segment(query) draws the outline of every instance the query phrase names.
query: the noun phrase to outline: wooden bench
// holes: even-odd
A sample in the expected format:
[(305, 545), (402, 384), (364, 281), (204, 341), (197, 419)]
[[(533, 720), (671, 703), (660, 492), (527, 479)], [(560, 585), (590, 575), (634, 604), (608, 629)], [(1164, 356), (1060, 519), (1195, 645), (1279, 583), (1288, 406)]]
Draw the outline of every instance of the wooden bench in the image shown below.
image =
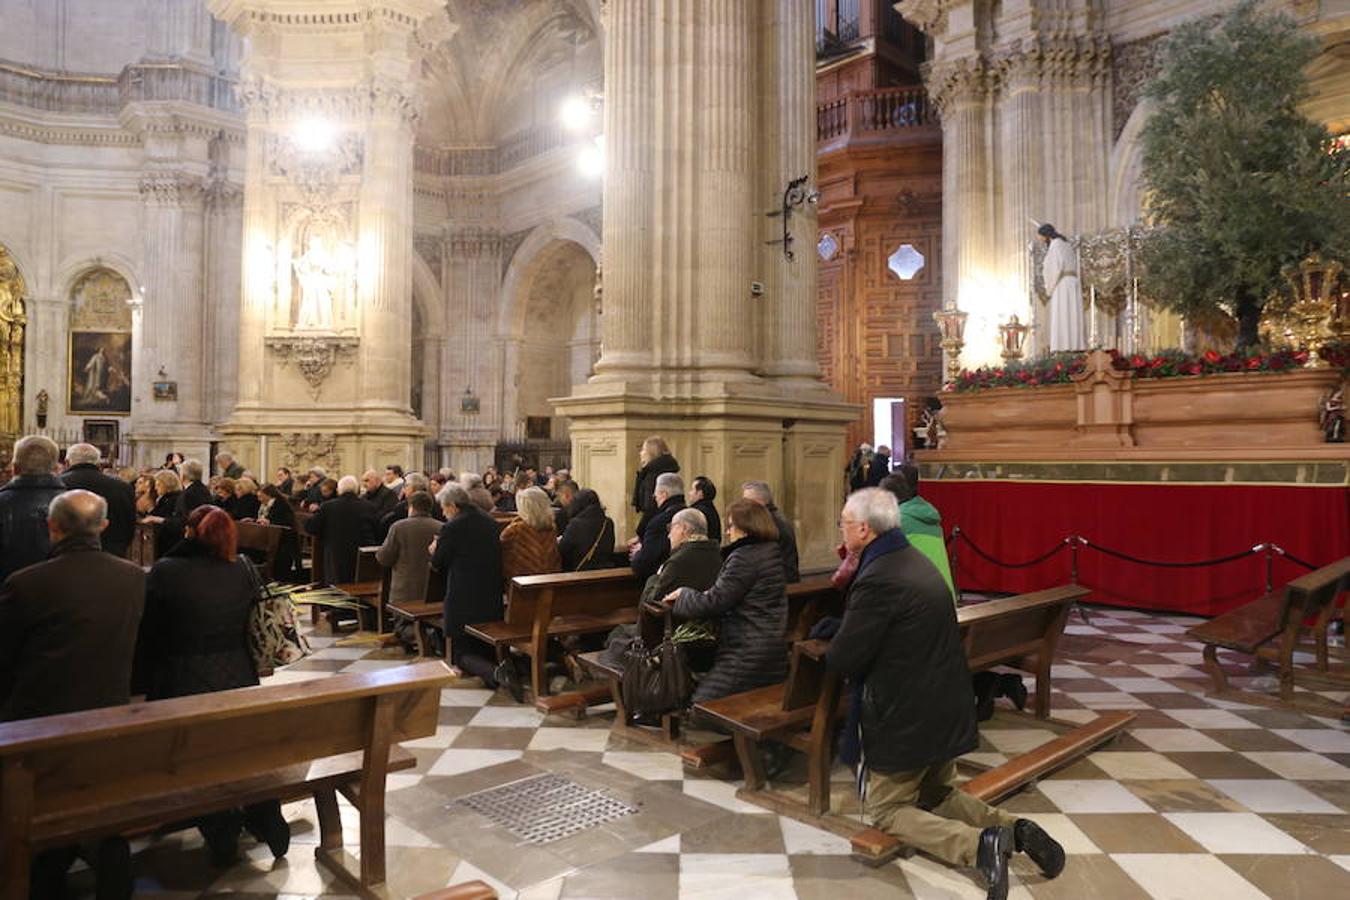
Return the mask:
[[(290, 800), (312, 794), (317, 806), (320, 836), (316, 859), (359, 890), (385, 882), (385, 784), (387, 772), (415, 764), (397, 742), (433, 735), (438, 724), (440, 691), (452, 680), (444, 664), (429, 662), (368, 673), (338, 675), (312, 682), (227, 691), (0, 724), (0, 900), (27, 900), (31, 854), (41, 850), (157, 826), (268, 799)], [(360, 810), (360, 862), (356, 875), (343, 851), (338, 791)]]
[(642, 582), (631, 569), (611, 569), (516, 577), (511, 580), (502, 621), (468, 625), (466, 633), (493, 646), (500, 660), (513, 648), (524, 652), (531, 660), (531, 685), (536, 701), (548, 694), (545, 668), (549, 638), (606, 632), (618, 625), (635, 623)]
[[(440, 629), (442, 626), (446, 588), (446, 575), (430, 568), (423, 603), (382, 603), (382, 609), (390, 614), (391, 618), (397, 620), (401, 619), (410, 623), (414, 630), (416, 652), (418, 656), (429, 656), (427, 649), (430, 642), (428, 633), (429, 629)], [(387, 594), (388, 575), (382, 582), (382, 590)]]
[[(1296, 692), (1296, 675), (1312, 681), (1328, 680), (1344, 688), (1350, 681), (1344, 672), (1332, 668), (1328, 661), (1327, 628), (1340, 593), (1350, 588), (1350, 555), (1307, 574), (1252, 602), (1188, 629), (1188, 635), (1203, 644), (1204, 665), (1214, 684), (1212, 695), (1265, 705), (1288, 706), (1323, 716), (1344, 716), (1350, 709), (1306, 692)], [(1279, 696), (1232, 689), (1216, 653), (1220, 647), (1274, 662), (1279, 683)], [(1293, 659), (1301, 631), (1310, 621), (1317, 664), (1311, 669), (1296, 667)]]
[(150, 523), (139, 521), (134, 526), (132, 541), (129, 548), (128, 555), (129, 560), (143, 568), (149, 568), (156, 560), (156, 553), (157, 525)]
[(275, 580), (275, 565), (279, 547), (284, 535), (291, 530), (283, 526), (263, 525), (251, 522), (237, 522), (238, 548), (241, 552), (254, 551), (263, 558), (258, 568), (264, 584)]
[[(732, 743), (724, 740), (703, 744), (690, 744), (681, 742), (682, 710), (664, 714), (656, 726), (631, 724), (622, 694), (622, 666), (605, 661), (603, 651), (579, 655), (581, 665), (603, 684), (605, 688), (577, 692), (575, 702), (558, 706), (570, 705), (584, 713), (585, 707), (601, 702), (613, 701), (616, 715), (611, 729), (618, 735), (679, 753), (686, 767), (700, 769), (724, 762), (734, 756)], [(788, 603), (787, 644), (788, 649), (824, 616), (842, 615), (844, 597), (831, 583), (829, 574), (815, 574), (787, 586)]]
[[(837, 720), (844, 703), (839, 675), (825, 670), (826, 641), (801, 641), (794, 646), (787, 682), (698, 704), (694, 709), (730, 732), (747, 784), (737, 796), (851, 838), (860, 834), (858, 822), (830, 815), (830, 775)], [(1079, 585), (1068, 585), (1030, 594), (990, 601), (956, 611), (970, 670), (978, 671), (1000, 663), (1033, 672), (1037, 675), (1037, 719), (1047, 720), (1050, 683), (1050, 663), (1071, 604), (1089, 592)], [(1068, 733), (1050, 742), (1053, 747), (1045, 753), (1016, 759), (998, 768), (997, 775), (977, 785), (981, 799), (992, 800), (1078, 757), (1120, 732), (1134, 717), (1129, 713), (1109, 713), (1082, 727), (1059, 723)], [(806, 803), (768, 790), (758, 744), (772, 739), (807, 754), (808, 793)], [(900, 849), (894, 840), (887, 841), (873, 828), (855, 846), (855, 855), (867, 862), (884, 861)]]

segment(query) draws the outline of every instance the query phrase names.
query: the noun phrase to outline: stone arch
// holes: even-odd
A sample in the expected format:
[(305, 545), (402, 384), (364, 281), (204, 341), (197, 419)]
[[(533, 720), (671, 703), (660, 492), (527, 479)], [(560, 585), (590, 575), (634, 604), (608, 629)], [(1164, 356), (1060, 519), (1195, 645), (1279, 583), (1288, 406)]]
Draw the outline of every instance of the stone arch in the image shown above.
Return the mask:
[(440, 335), (445, 333), (446, 326), (441, 285), (439, 279), (429, 266), (418, 254), (413, 253), (413, 264), (412, 301), (420, 315), (423, 326), (429, 333)]
[(413, 253), (412, 301), (410, 313), (411, 327), (411, 344), (409, 356), (412, 365), (409, 402), (415, 414), (433, 430), (438, 429), (441, 422), (441, 380), (442, 362), (440, 350), (447, 329), (442, 287), (438, 278), (430, 267), (418, 254)]
[(1110, 212), (1109, 223), (1113, 226), (1126, 226), (1138, 221), (1143, 210), (1142, 181), (1142, 131), (1152, 110), (1152, 103), (1144, 98), (1136, 105), (1112, 150), (1110, 160), (1111, 179), (1108, 208)]
[(598, 267), (601, 261), (601, 238), (586, 225), (570, 216), (550, 221), (533, 229), (513, 256), (502, 285), (498, 322), (498, 334), (503, 337), (519, 336), (524, 326), (528, 296), (527, 287), (541, 255), (557, 242), (570, 242), (580, 246)]

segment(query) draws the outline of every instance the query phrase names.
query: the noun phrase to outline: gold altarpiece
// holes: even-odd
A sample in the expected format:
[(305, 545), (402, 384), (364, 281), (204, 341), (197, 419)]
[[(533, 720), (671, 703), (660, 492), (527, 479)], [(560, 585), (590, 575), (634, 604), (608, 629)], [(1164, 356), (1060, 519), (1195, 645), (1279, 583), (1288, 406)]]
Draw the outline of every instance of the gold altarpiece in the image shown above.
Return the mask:
[(25, 309), (26, 285), (15, 261), (6, 247), (0, 244), (0, 447), (9, 448), (20, 434), (22, 426), (22, 410), (25, 330), (27, 322)]

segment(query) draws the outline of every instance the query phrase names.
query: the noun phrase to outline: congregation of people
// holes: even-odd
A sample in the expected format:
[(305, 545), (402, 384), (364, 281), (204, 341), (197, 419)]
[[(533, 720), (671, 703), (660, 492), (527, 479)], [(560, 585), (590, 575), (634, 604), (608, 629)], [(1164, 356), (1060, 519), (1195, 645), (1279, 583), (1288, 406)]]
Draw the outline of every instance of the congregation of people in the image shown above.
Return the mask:
[[(104, 471), (97, 447), (76, 443), (63, 453), (47, 437), (29, 436), (15, 444), (12, 479), (0, 492), (0, 722), (250, 686), (260, 683), (247, 643), (248, 617), (262, 593), (258, 572), (238, 546), (240, 522), (284, 527), (272, 571), (278, 581), (303, 582), (301, 531), (318, 538), (327, 583), (354, 581), (358, 548), (371, 547), (390, 574), (387, 603), (423, 602), (432, 569), (445, 578), (441, 631), (446, 659), (458, 673), (523, 700), (522, 657), (501, 659), (464, 632), (467, 625), (502, 620), (504, 595), (513, 577), (628, 566), (643, 582), (639, 607), (710, 627), (716, 644), (697, 670), (693, 704), (779, 683), (787, 677), (788, 586), (802, 579), (795, 531), (766, 481), (745, 481), (728, 503), (708, 476), (686, 477), (666, 442), (656, 435), (644, 441), (630, 499), (638, 527), (622, 542), (596, 491), (577, 484), (566, 469), (520, 465), (512, 472), (407, 472), (399, 465), (335, 477), (319, 465), (299, 473), (281, 466), (264, 481), (224, 451), (215, 458), (214, 477), (200, 461), (171, 453), (156, 471)], [(977, 867), (997, 898), (1007, 892), (1007, 857), (1026, 851), (1051, 878), (1064, 865), (1060, 847), (1037, 826), (955, 791), (955, 758), (976, 748), (978, 712), (954, 614), (956, 597), (938, 511), (919, 496), (918, 470), (908, 464), (892, 467), (888, 448), (861, 447), (844, 475), (854, 489), (840, 515), (839, 565), (831, 580), (848, 597), (844, 616), (818, 622), (811, 636), (829, 640), (828, 666), (849, 678), (851, 700), (840, 757), (858, 768), (867, 788), (869, 818), (907, 843), (950, 863)], [(77, 855), (95, 865), (101, 898), (130, 895), (127, 842), (113, 838), (97, 845), (45, 851), (33, 863), (34, 896), (54, 896)], [(215, 865), (229, 866), (246, 831), (282, 857), (291, 837), (279, 804), (273, 801), (197, 819)], [(138, 522), (154, 532), (155, 561), (148, 571), (126, 559)], [(595, 647), (573, 641), (564, 655)]]

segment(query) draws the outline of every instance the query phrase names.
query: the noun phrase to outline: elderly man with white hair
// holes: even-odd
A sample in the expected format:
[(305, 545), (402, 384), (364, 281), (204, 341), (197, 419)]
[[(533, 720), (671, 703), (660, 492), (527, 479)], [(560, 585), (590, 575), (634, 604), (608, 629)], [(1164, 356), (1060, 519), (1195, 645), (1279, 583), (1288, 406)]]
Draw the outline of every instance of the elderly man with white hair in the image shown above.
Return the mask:
[(133, 536), (136, 516), (134, 491), (131, 485), (121, 479), (104, 474), (98, 468), (101, 456), (99, 448), (87, 443), (77, 443), (67, 448), (66, 459), (68, 468), (61, 478), (66, 488), (87, 490), (103, 498), (107, 505), (108, 526), (102, 533), (102, 547), (104, 551), (120, 557), (126, 557)]
[(306, 531), (320, 538), (323, 546), (324, 580), (331, 584), (351, 583), (355, 577), (357, 553), (359, 547), (373, 543), (378, 522), (374, 508), (358, 495), (359, 483), (354, 476), (347, 475), (340, 478), (334, 499), (321, 505), (318, 510), (305, 524)]
[(655, 512), (647, 523), (641, 541), (630, 545), (630, 565), (638, 576), (645, 579), (654, 574), (670, 555), (669, 527), (676, 513), (685, 508), (683, 479), (678, 473), (666, 472), (656, 476), (654, 492)]
[(1026, 852), (1049, 879), (1058, 875), (1064, 866), (1064, 849), (1033, 822), (1003, 811), (957, 789), (955, 758), (977, 749), (978, 737), (970, 674), (947, 584), (931, 561), (905, 539), (894, 494), (872, 487), (850, 494), (838, 522), (846, 549), (859, 554), (859, 567), (848, 591), (844, 618), (819, 624), (812, 636), (832, 637), (826, 659), (828, 667), (852, 679), (854, 712), (849, 720), (860, 728), (866, 779), (866, 811), (873, 825), (948, 864), (976, 868), (985, 879), (990, 900), (1005, 900), (1008, 890), (1008, 860), (1013, 852)]

